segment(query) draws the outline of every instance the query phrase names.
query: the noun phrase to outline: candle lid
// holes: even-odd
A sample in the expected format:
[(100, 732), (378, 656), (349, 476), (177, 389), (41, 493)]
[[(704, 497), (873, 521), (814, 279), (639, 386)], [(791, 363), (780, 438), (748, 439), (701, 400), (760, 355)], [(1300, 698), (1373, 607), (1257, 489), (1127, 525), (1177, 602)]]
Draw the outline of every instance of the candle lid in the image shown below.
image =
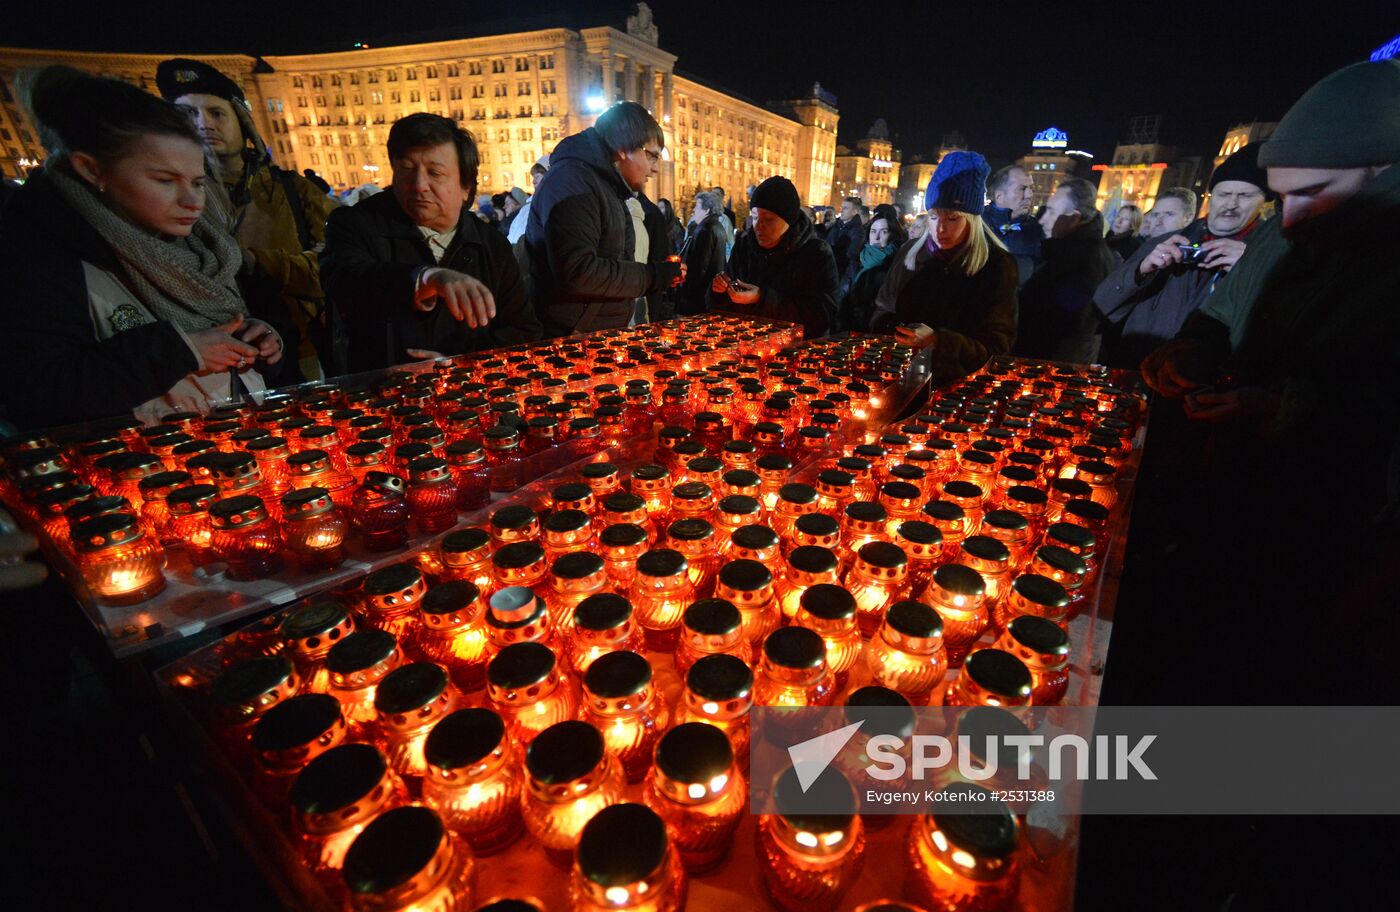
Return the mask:
[(781, 627), (769, 634), (763, 642), (763, 651), (766, 659), (776, 665), (796, 669), (814, 669), (823, 665), (826, 657), (826, 646), (821, 636), (807, 627), (793, 627)]
[(670, 474), (668, 469), (663, 466), (656, 464), (648, 464), (637, 467), (632, 473), (633, 479), (645, 481), (658, 481), (667, 478)]
[(382, 630), (371, 629), (353, 632), (332, 647), (326, 657), (325, 664), (328, 671), (341, 675), (347, 675), (368, 670), (390, 658), (397, 648), (397, 641), (394, 635)]
[(919, 601), (906, 600), (895, 603), (886, 611), (885, 622), (892, 629), (906, 636), (922, 639), (927, 639), (941, 636), (943, 628), (942, 617), (930, 606)]
[(316, 486), (288, 491), (280, 500), (286, 518), (303, 518), (317, 516), (331, 511), (335, 505), (327, 490)]
[(604, 559), (599, 555), (590, 551), (578, 551), (562, 555), (555, 559), (552, 568), (553, 573), (556, 578), (566, 580), (578, 580), (585, 579), (603, 572), (605, 568)]
[(603, 501), (603, 509), (609, 513), (622, 514), (634, 513), (645, 508), (645, 500), (639, 495), (628, 492), (619, 491), (611, 494)]
[[(779, 814), (795, 829), (815, 834), (841, 831), (850, 825), (857, 808), (855, 793), (846, 777), (834, 766), (827, 766), (816, 779), (804, 788), (798, 777), (796, 767), (789, 767), (778, 777), (773, 789), (773, 800)], [(816, 813), (806, 810), (811, 807), (840, 809), (837, 813)]]
[(858, 457), (843, 457), (837, 460), (836, 464), (837, 468), (850, 474), (856, 477), (861, 477), (870, 472), (871, 468), (871, 464), (868, 460)]
[(1087, 499), (1072, 499), (1064, 505), (1064, 515), (1077, 517), (1092, 525), (1101, 525), (1107, 522), (1110, 512), (1103, 504)]
[(938, 587), (954, 595), (973, 597), (985, 595), (986, 585), (981, 575), (975, 570), (964, 564), (944, 564), (934, 572), (933, 581)]
[(675, 521), (668, 527), (668, 537), (679, 542), (699, 542), (714, 536), (714, 528), (712, 524), (704, 519), (694, 518), (687, 518)]
[(732, 543), (739, 548), (755, 552), (777, 547), (779, 540), (777, 533), (767, 526), (759, 525), (746, 525), (736, 530), (731, 536)]
[(972, 681), (982, 688), (1000, 696), (1025, 699), (1031, 695), (1032, 681), (1030, 671), (1022, 661), (1010, 653), (999, 649), (985, 648), (971, 653), (965, 660), (963, 671)]
[(450, 471), (446, 460), (438, 456), (426, 455), (410, 461), (407, 467), (412, 481), (416, 483), (423, 483), (439, 481), (450, 478)]
[(1053, 609), (1062, 609), (1068, 605), (1068, 594), (1061, 584), (1047, 577), (1029, 572), (1017, 578), (1012, 584), (1013, 591), (1022, 598), (1035, 605)]
[(180, 486), (188, 483), (191, 479), (191, 474), (185, 471), (176, 470), (174, 471), (162, 471), (147, 476), (139, 482), (138, 487), (143, 497), (149, 498), (153, 496), (160, 497), (163, 493), (166, 497), (170, 491)]
[(373, 571), (366, 576), (361, 588), (365, 595), (377, 597), (384, 596), (411, 589), (423, 580), (422, 572), (415, 563), (404, 561)]
[(1077, 524), (1062, 522), (1058, 522), (1050, 525), (1047, 529), (1047, 541), (1058, 541), (1069, 548), (1082, 552), (1092, 552), (1096, 544), (1095, 538), (1091, 530)]
[(783, 502), (801, 505), (808, 505), (816, 502), (818, 495), (816, 489), (808, 485), (800, 483), (783, 484), (779, 489), (778, 494), (779, 500)]
[(976, 500), (982, 498), (983, 492), (981, 487), (971, 482), (955, 480), (946, 483), (943, 488), (944, 493), (951, 498)]
[(800, 597), (799, 602), (801, 609), (814, 617), (825, 620), (840, 620), (853, 617), (856, 611), (856, 602), (854, 596), (842, 586), (826, 583), (818, 583), (805, 590)]
[(686, 688), (701, 699), (719, 702), (748, 698), (754, 682), (753, 670), (740, 658), (727, 654), (712, 654), (700, 658), (691, 667), (686, 676)]
[(1052, 490), (1068, 499), (1090, 499), (1093, 488), (1086, 482), (1077, 478), (1055, 478), (1051, 484)]
[(770, 454), (759, 457), (756, 461), (756, 467), (765, 471), (777, 473), (778, 472), (787, 472), (791, 470), (793, 466), (792, 461), (786, 457), (779, 454)]
[(412, 713), (428, 705), (441, 696), (448, 686), (449, 680), (446, 670), (433, 662), (414, 662), (402, 666), (389, 673), (380, 683), (375, 694), (374, 707), (381, 716), (397, 716)]
[(387, 811), (376, 818), (354, 839), (345, 855), (342, 878), (353, 894), (382, 894), (400, 887), (420, 874), (437, 856), (447, 835), (438, 815), (428, 807), (409, 805)]
[(563, 503), (576, 503), (585, 501), (592, 496), (592, 489), (585, 484), (578, 482), (569, 482), (556, 487), (553, 492), (553, 498), (556, 504)]
[(935, 546), (942, 543), (942, 535), (937, 527), (929, 523), (918, 520), (909, 520), (901, 523), (896, 531), (897, 537), (919, 546)]
[(962, 506), (951, 501), (941, 500), (934, 500), (924, 505), (921, 512), (935, 520), (945, 522), (960, 522), (966, 518), (966, 512)]
[(839, 560), (833, 551), (824, 547), (816, 546), (800, 546), (793, 549), (788, 558), (789, 564), (794, 570), (810, 574), (820, 574), (832, 572), (839, 566)]
[(904, 500), (911, 501), (919, 499), (921, 495), (919, 488), (915, 485), (906, 481), (892, 481), (882, 485), (880, 489), (880, 498), (898, 501)]
[(1014, 640), (1037, 654), (1047, 656), (1063, 656), (1069, 654), (1070, 646), (1069, 635), (1051, 620), (1032, 615), (1019, 615), (1011, 620), (1007, 628)]
[(616, 699), (641, 693), (652, 680), (653, 674), (651, 666), (645, 657), (633, 651), (614, 651), (600, 656), (589, 665), (584, 675), (583, 686), (590, 696), (603, 699)]
[(348, 464), (354, 466), (375, 465), (381, 463), (386, 450), (383, 444), (373, 441), (362, 441), (349, 445), (345, 450)]
[(718, 727), (702, 722), (684, 722), (664, 733), (657, 743), (655, 758), (658, 770), (669, 779), (684, 784), (708, 785), (715, 777), (724, 774), (734, 761), (734, 752), (728, 737)]
[(1009, 808), (983, 787), (970, 783), (954, 783), (941, 790), (946, 795), (958, 795), (964, 797), (947, 797), (948, 806), (973, 807), (978, 810), (952, 813), (936, 813), (931, 815), (934, 824), (946, 837), (951, 844), (982, 858), (1009, 858), (1017, 849), (1019, 836), (1016, 821)]
[(741, 494), (727, 495), (719, 501), (717, 507), (720, 513), (738, 516), (747, 516), (761, 512), (761, 505), (758, 500), (750, 496)]
[(216, 486), (211, 484), (195, 484), (179, 488), (171, 492), (167, 498), (167, 506), (173, 515), (182, 515), (196, 512), (201, 509), (207, 510), (218, 497), (218, 490)]
[(98, 550), (106, 547), (128, 543), (141, 537), (143, 533), (138, 520), (129, 513), (111, 513), (92, 517), (79, 522), (72, 530), (72, 539), (77, 550), (85, 552)]
[(607, 807), (597, 812), (585, 825), (580, 834), (576, 854), (576, 865), (586, 879), (603, 887), (627, 886), (650, 880), (665, 863), (668, 846), (666, 826), (654, 811), (642, 804), (624, 803)]
[(845, 506), (844, 515), (851, 520), (863, 523), (884, 523), (888, 518), (887, 510), (881, 504), (868, 501), (853, 501)]
[(221, 708), (234, 711), (241, 716), (251, 716), (256, 708), (256, 702), (293, 678), (295, 673), (293, 664), (288, 658), (279, 655), (257, 657), (240, 663), (219, 674), (210, 684), (210, 693), (212, 701)]
[(583, 467), (580, 473), (583, 478), (593, 480), (599, 480), (608, 478), (618, 474), (618, 469), (614, 464), (606, 462), (591, 463)]
[(259, 720), (253, 732), (253, 745), (260, 752), (280, 752), (307, 745), (335, 726), (341, 719), (341, 707), (336, 698), (325, 694), (302, 694), (283, 701), (266, 712)]
[(684, 501), (700, 501), (713, 497), (713, 491), (707, 483), (696, 481), (688, 481), (677, 485), (672, 490), (673, 498)]
[(441, 546), (444, 555), (452, 555), (467, 554), (487, 548), (491, 541), (489, 534), (485, 530), (475, 527), (453, 531), (445, 536), (442, 541)]
[(892, 689), (876, 685), (870, 685), (856, 689), (846, 700), (844, 715), (847, 723), (862, 722), (861, 733), (867, 737), (878, 735), (891, 735), (906, 739), (914, 733), (916, 722), (915, 711), (907, 698)]
[(561, 785), (581, 779), (595, 769), (605, 758), (605, 745), (601, 733), (590, 723), (578, 720), (571, 720), (554, 724), (538, 734), (527, 748), (525, 763), (529, 776), (543, 785)]
[(373, 488), (385, 493), (403, 495), (407, 486), (404, 478), (391, 473), (371, 470), (365, 474), (364, 483), (366, 487)]
[(772, 572), (763, 564), (757, 561), (746, 559), (732, 560), (721, 568), (718, 575), (719, 583), (735, 591), (752, 591), (762, 589), (773, 584)]
[(723, 469), (724, 463), (718, 458), (707, 456), (701, 456), (690, 460), (686, 465), (687, 471), (699, 474), (708, 474), (719, 471)]
[(302, 640), (331, 633), (333, 639), (338, 637), (337, 628), (346, 621), (349, 612), (339, 603), (326, 600), (301, 605), (287, 614), (279, 629), (280, 636), (288, 640)]
[(654, 577), (668, 577), (675, 576), (684, 572), (688, 566), (687, 560), (680, 552), (673, 549), (662, 548), (650, 550), (641, 555), (637, 562), (637, 571), (639, 575)]
[(544, 681), (555, 670), (556, 660), (553, 652), (541, 643), (526, 641), (505, 646), (490, 662), (487, 669), (488, 680), (493, 687), (509, 690), (518, 690), (536, 685)]
[(510, 531), (517, 531), (527, 529), (539, 519), (534, 509), (521, 505), (501, 507), (493, 512), (490, 519), (491, 526), (496, 529)]
[(497, 549), (492, 559), (496, 567), (505, 570), (523, 570), (543, 561), (545, 557), (545, 552), (541, 545), (532, 541), (521, 541), (506, 544)]
[(756, 473), (746, 469), (731, 469), (721, 476), (722, 483), (732, 488), (742, 489), (758, 487), (761, 483), (761, 477)]
[(592, 594), (581, 601), (575, 609), (573, 615), (575, 627), (595, 631), (609, 630), (624, 625), (633, 614), (633, 607), (630, 601), (622, 595), (609, 592)]
[(734, 454), (745, 455), (752, 454), (757, 449), (752, 442), (741, 440), (732, 440), (726, 442), (722, 447), (722, 452)]
[(631, 547), (641, 545), (647, 541), (647, 534), (645, 529), (634, 524), (626, 523), (611, 524), (603, 529), (600, 535), (600, 544), (609, 547)]
[(442, 719), (429, 733), (424, 743), (424, 757), (428, 764), (439, 769), (452, 770), (471, 766), (486, 758), (502, 744), (506, 733), (505, 723), (497, 713), (487, 708), (468, 708), (455, 711)]
[(1011, 532), (1025, 531), (1029, 525), (1028, 521), (1023, 515), (1016, 511), (1008, 509), (995, 509), (987, 512), (984, 516), (984, 525), (989, 525), (1000, 530)]
[(290, 802), (293, 808), (305, 815), (328, 815), (344, 810), (368, 797), (383, 780), (388, 768), (384, 755), (375, 747), (367, 744), (353, 743), (337, 746), (311, 761), (298, 775), (290, 793)]
[(708, 598), (696, 601), (687, 607), (683, 615), (683, 624), (687, 629), (703, 635), (714, 636), (724, 636), (732, 633), (740, 628), (742, 621), (741, 613), (733, 603), (725, 599), (717, 598)]
[(1004, 543), (985, 535), (973, 535), (964, 540), (961, 547), (969, 555), (978, 560), (999, 564), (1010, 560), (1010, 552)]
[(1080, 556), (1066, 548), (1054, 545), (1044, 545), (1036, 551), (1034, 557), (1036, 561), (1041, 561), (1050, 568), (1075, 577), (1082, 576), (1088, 572), (1088, 565)]
[(891, 542), (873, 541), (861, 546), (857, 554), (858, 561), (869, 567), (885, 570), (894, 570), (904, 566), (907, 562), (907, 558), (903, 550)]
[(489, 600), (489, 621), (495, 622), (495, 626), (513, 627), (528, 624), (535, 615), (543, 610), (543, 604), (530, 588), (522, 586), (508, 586), (494, 593)]

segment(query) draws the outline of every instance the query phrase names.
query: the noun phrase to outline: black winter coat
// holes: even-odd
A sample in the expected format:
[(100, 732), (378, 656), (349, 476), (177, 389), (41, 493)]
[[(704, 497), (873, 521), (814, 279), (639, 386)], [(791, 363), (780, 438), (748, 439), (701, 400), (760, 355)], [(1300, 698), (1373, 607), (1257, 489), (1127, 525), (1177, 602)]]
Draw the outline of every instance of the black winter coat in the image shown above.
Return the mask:
[[(455, 354), (538, 340), (542, 329), (526, 301), (518, 266), (507, 239), (497, 230), (483, 223), (464, 205), (455, 236), (440, 263), (436, 263), (426, 240), (398, 203), (392, 192), (383, 192), (332, 213), (327, 223), (325, 249), (320, 258), (322, 282), (330, 304), (345, 321), (349, 337), (349, 371), (354, 372), (378, 369), (411, 360), (406, 349), (416, 348)], [(423, 270), (437, 265), (476, 277), (492, 291), (497, 315), (485, 329), (472, 329), (454, 318), (444, 305), (423, 314), (413, 307), (417, 276)]]
[(754, 305), (733, 304), (727, 293), (709, 292), (710, 309), (803, 324), (806, 339), (825, 336), (834, 321), (839, 278), (830, 247), (815, 234), (810, 219), (803, 213), (774, 248), (767, 250), (760, 247), (752, 230), (736, 241), (727, 269), (728, 274), (735, 279), (758, 286), (761, 299)]
[(1042, 244), (1040, 265), (1020, 290), (1020, 322), (1017, 343), (1012, 353), (1023, 357), (1084, 363), (1095, 355), (1096, 340), (1090, 328), (1096, 320), (1093, 304), (1093, 293), (1115, 267), (1116, 260), (1104, 241), (1102, 216), (1096, 213), (1092, 218), (1085, 220), (1066, 237), (1045, 239)]
[(692, 227), (682, 247), (682, 258), (688, 268), (685, 280), (676, 292), (676, 312), (680, 315), (690, 315), (704, 312), (711, 283), (715, 275), (725, 269), (725, 233), (718, 214), (710, 214), (699, 224)]
[[(534, 194), (525, 237), (532, 270), (536, 310), (549, 336), (627, 326), (636, 300), (656, 292), (656, 268), (650, 263), (636, 263), (632, 258), (636, 231), (624, 201), (633, 194), (613, 165), (611, 154), (593, 127), (563, 139), (551, 154), (551, 169)], [(667, 237), (663, 225), (658, 232), (648, 229), (649, 237)], [(653, 239), (653, 258), (658, 246)]]
[[(991, 357), (1009, 352), (1017, 336), (1017, 270), (1015, 260), (1007, 251), (989, 242), (987, 263), (974, 275), (969, 277), (958, 263), (926, 254), (927, 238), (918, 238), (909, 241), (892, 257), (892, 265), (878, 296), (875, 315), (870, 327), (873, 332), (890, 333), (898, 323), (922, 323), (937, 331), (937, 340), (931, 356), (931, 383), (937, 387), (976, 371)], [(912, 272), (906, 267), (910, 250), (916, 250), (917, 266)]]
[[(120, 277), (125, 273), (116, 255), (91, 225), (78, 214), (41, 174), (31, 179), (16, 193), (0, 224), (0, 369), (0, 392), (10, 421), (24, 428), (53, 426), (129, 414), (136, 407), (161, 396), (199, 365), (195, 355), (173, 324), (160, 320), (130, 328), (100, 342), (95, 336), (84, 265), (85, 261)], [(282, 332), (285, 325), (272, 314), (253, 313)], [(249, 277), (240, 273), (240, 285)]]
[(860, 251), (867, 239), (867, 227), (858, 216), (845, 223), (839, 219), (832, 225), (826, 235), (826, 239), (832, 251), (839, 275), (843, 275), (852, 261), (857, 261)]

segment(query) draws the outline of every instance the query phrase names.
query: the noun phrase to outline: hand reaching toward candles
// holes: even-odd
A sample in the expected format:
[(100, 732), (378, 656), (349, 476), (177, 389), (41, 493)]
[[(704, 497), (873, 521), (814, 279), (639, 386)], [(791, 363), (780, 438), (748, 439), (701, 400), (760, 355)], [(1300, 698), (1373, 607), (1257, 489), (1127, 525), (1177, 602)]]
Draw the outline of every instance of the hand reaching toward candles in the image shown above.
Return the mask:
[(757, 286), (737, 280), (732, 280), (728, 286), (728, 296), (734, 304), (750, 305), (758, 303), (762, 295), (761, 289)]
[(47, 577), (47, 568), (43, 563), (24, 559), (37, 549), (38, 543), (32, 535), (18, 530), (9, 514), (0, 509), (0, 591), (12, 591), (36, 586)]

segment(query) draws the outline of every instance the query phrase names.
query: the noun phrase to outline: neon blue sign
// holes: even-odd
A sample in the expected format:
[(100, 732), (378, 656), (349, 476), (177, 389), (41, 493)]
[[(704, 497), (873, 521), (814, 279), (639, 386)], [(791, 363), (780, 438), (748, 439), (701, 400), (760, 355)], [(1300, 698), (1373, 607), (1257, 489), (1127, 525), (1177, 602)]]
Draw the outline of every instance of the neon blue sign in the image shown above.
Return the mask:
[(1068, 138), (1067, 133), (1052, 126), (1047, 129), (1036, 134), (1031, 144), (1033, 148), (1066, 148), (1068, 144)]
[(1373, 61), (1388, 59), (1400, 56), (1400, 35), (1398, 35), (1387, 43), (1379, 48), (1370, 55), (1370, 60)]

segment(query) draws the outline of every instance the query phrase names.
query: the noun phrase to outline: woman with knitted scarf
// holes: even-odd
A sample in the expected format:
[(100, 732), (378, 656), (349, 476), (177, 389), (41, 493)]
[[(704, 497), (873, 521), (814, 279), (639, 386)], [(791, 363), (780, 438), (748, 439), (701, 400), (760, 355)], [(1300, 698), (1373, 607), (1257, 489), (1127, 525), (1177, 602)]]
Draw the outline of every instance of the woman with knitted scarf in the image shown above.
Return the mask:
[(281, 359), (282, 339), (269, 323), (250, 316), (237, 283), (246, 271), (243, 252), (228, 231), (227, 211), (207, 181), (202, 147), (188, 118), (172, 105), (131, 86), (62, 67), (49, 67), (26, 79), (29, 105), (50, 153), (43, 172), (22, 188), (0, 224), (0, 391), (8, 420), (26, 427), (50, 426), (132, 413), (149, 423), (173, 411), (207, 411), (216, 403), (265, 388), (257, 369)]

